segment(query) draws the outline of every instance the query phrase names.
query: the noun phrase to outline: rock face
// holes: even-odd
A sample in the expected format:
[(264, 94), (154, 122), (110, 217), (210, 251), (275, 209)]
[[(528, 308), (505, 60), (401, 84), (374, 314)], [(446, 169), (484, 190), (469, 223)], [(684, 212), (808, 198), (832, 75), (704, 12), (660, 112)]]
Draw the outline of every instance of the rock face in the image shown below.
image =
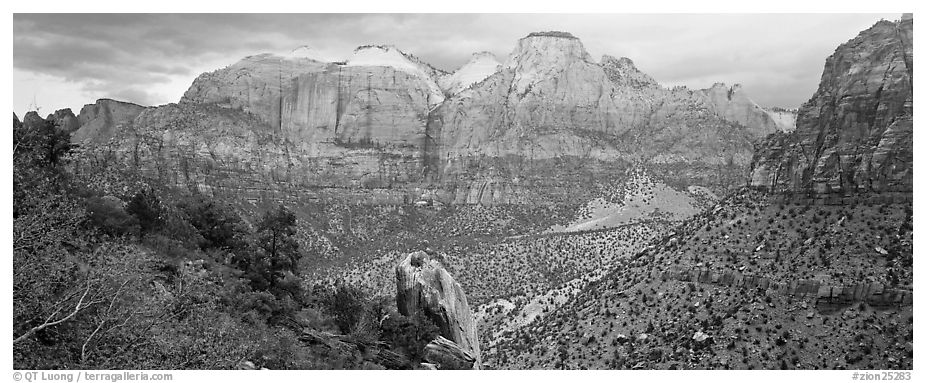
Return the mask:
[(740, 84), (735, 84), (729, 88), (724, 83), (715, 83), (711, 88), (699, 91), (700, 95), (706, 98), (716, 112), (727, 120), (734, 121), (748, 128), (752, 134), (761, 137), (779, 131), (792, 130), (782, 122), (783, 127), (777, 123), (772, 113), (762, 108), (745, 95)]
[[(630, 59), (605, 56), (600, 64), (593, 61), (577, 38), (565, 33), (546, 32), (532, 34), (520, 40), (500, 70), (483, 81), (451, 97), (438, 108), (429, 136), (438, 138), (439, 148), (429, 153), (436, 168), (427, 169), (459, 203), (517, 203), (537, 199), (536, 195), (562, 194), (563, 190), (574, 191), (582, 186), (549, 182), (557, 161), (572, 159), (579, 163), (571, 171), (589, 179), (598, 179), (612, 171), (612, 164), (633, 161), (642, 161), (674, 168), (685, 177), (697, 177), (703, 168), (732, 167), (739, 177), (744, 177), (752, 152), (752, 141), (766, 135), (776, 124), (741, 93), (733, 101), (715, 102), (702, 91), (692, 91), (685, 88), (665, 89), (635, 67)], [(719, 179), (701, 179), (713, 187)], [(736, 107), (747, 102), (750, 109)]]
[(40, 126), (45, 123), (45, 120), (34, 111), (29, 111), (31, 112), (27, 112), (22, 121), (22, 124), (28, 129), (34, 129)]
[(912, 17), (897, 22), (881, 21), (838, 48), (826, 61), (819, 88), (809, 101), (800, 108), (795, 131), (789, 134), (778, 134), (757, 145), (749, 184), (777, 192), (828, 193), (849, 194), (890, 191), (912, 191), (913, 70)]
[(501, 64), (494, 55), (488, 52), (479, 52), (472, 55), (470, 61), (452, 73), (440, 78), (439, 83), (442, 89), (451, 95), (456, 94), (474, 84), (484, 80), (493, 74), (499, 71)]
[(766, 109), (781, 131), (785, 133), (791, 133), (795, 128), (798, 109), (788, 109), (777, 107), (772, 107)]
[(474, 367), (478, 369), (481, 363), (479, 345), (475, 322), (462, 288), (441, 265), (438, 261), (431, 259), (425, 252), (420, 251), (409, 254), (396, 268), (396, 280), (397, 288), (396, 299), (399, 312), (407, 317), (423, 314), (432, 320), (439, 327), (441, 335), (457, 345), (475, 359)]
[(469, 352), (463, 349), (457, 344), (439, 335), (437, 338), (426, 345), (424, 352), (424, 358), (438, 369), (445, 370), (461, 370), (478, 369), (476, 358)]
[[(567, 201), (585, 203), (598, 182), (636, 162), (668, 169), (680, 182), (705, 186), (718, 193), (746, 178), (755, 140), (777, 128), (773, 119), (739, 90), (719, 86), (707, 90), (667, 89), (635, 67), (631, 59), (606, 56), (596, 63), (577, 38), (565, 32), (539, 32), (524, 37), (502, 64), (489, 54), (479, 53), (454, 73), (445, 73), (392, 46), (361, 46), (346, 62), (327, 62), (316, 52), (303, 48), (286, 57), (265, 54), (247, 57), (231, 66), (198, 76), (178, 104), (147, 108), (103, 99), (82, 109), (75, 141), (104, 145), (117, 136), (115, 150), (126, 163), (158, 170), (158, 177), (201, 189), (235, 191), (248, 198), (257, 190), (296, 191), (314, 196), (336, 196), (369, 202), (412, 203), (423, 190), (432, 191), (436, 202), (466, 204), (529, 204)], [(147, 154), (158, 164), (144, 164)]]
[(75, 116), (69, 107), (64, 109), (58, 110), (46, 117), (46, 120), (55, 121), (57, 127), (63, 131), (69, 133), (75, 132), (80, 126), (80, 122), (77, 116)]
[(71, 138), (72, 142), (79, 143), (91, 142), (96, 143), (106, 142), (115, 137), (120, 128), (130, 124), (146, 108), (140, 105), (108, 99), (100, 99), (94, 104), (85, 105), (81, 110), (78, 120), (81, 127), (75, 131)]

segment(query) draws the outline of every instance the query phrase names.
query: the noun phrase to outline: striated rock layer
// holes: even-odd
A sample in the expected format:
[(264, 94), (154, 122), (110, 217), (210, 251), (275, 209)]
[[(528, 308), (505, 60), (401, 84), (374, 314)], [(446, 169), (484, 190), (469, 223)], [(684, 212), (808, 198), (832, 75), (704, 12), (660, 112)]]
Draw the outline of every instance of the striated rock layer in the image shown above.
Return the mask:
[(794, 133), (779, 133), (757, 145), (750, 180), (750, 185), (778, 192), (827, 193), (853, 194), (867, 192), (912, 191), (913, 86), (912, 17), (898, 22), (881, 21), (838, 48), (826, 61), (819, 88), (809, 101), (800, 108)]
[(72, 136), (72, 142), (79, 143), (91, 142), (96, 143), (106, 142), (115, 137), (121, 128), (132, 124), (135, 118), (146, 108), (140, 105), (108, 99), (100, 99), (94, 104), (85, 105), (81, 110), (78, 119), (80, 126)]
[(597, 186), (634, 163), (663, 169), (681, 184), (698, 184), (719, 193), (745, 179), (753, 152), (752, 142), (779, 128), (767, 111), (754, 104), (741, 89), (720, 84), (707, 90), (667, 89), (636, 68), (630, 59), (607, 56), (595, 63), (578, 38), (563, 32), (538, 32), (521, 39), (503, 64), (487, 53), (476, 54), (470, 62), (453, 73), (443, 72), (391, 46), (362, 46), (346, 62), (323, 62), (318, 54), (249, 56), (231, 66), (198, 76), (178, 104), (148, 108), (107, 100), (83, 107), (74, 139), (86, 145), (110, 145), (123, 163), (155, 171), (156, 176), (182, 186), (213, 192), (227, 192), (250, 198), (255, 190), (338, 197), (387, 203), (411, 203), (426, 190), (443, 203), (478, 204), (586, 203)]
[(456, 344), (471, 357), (475, 358), (475, 369), (479, 368), (481, 359), (476, 325), (465, 295), (461, 287), (441, 265), (438, 261), (431, 259), (425, 252), (420, 251), (409, 254), (396, 268), (396, 299), (399, 312), (406, 316), (424, 315), (431, 319), (440, 330), (441, 335)]

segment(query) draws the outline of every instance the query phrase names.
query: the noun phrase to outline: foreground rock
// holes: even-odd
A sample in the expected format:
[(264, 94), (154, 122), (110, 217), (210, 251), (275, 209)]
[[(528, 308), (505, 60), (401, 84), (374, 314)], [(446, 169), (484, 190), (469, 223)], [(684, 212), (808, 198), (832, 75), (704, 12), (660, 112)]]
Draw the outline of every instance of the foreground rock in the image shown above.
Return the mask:
[(456, 343), (439, 335), (435, 340), (431, 341), (425, 348), (424, 359), (434, 365), (437, 369), (446, 370), (457, 370), (478, 369), (475, 356), (471, 353), (463, 349)]
[(396, 268), (396, 281), (397, 287), (396, 298), (398, 311), (403, 315), (411, 317), (421, 314), (432, 320), (439, 329), (444, 341), (440, 338), (427, 346), (426, 351), (432, 358), (425, 358), (433, 363), (442, 365), (444, 369), (451, 365), (458, 367), (468, 359), (460, 355), (469, 355), (474, 361), (472, 368), (478, 369), (481, 362), (475, 322), (462, 288), (441, 265), (438, 261), (431, 259), (423, 250), (409, 254)]

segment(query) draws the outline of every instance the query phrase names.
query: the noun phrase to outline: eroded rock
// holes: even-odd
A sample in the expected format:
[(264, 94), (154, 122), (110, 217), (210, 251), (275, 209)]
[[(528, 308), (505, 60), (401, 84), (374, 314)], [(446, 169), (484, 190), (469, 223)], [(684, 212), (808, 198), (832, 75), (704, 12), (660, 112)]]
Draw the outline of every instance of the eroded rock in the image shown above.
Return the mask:
[(459, 370), (478, 369), (475, 356), (470, 352), (462, 348), (456, 343), (438, 335), (438, 337), (426, 345), (424, 352), (424, 359), (433, 364), (436, 369), (445, 370)]
[(912, 191), (912, 98), (913, 94), (912, 71), (912, 19), (905, 19), (899, 22), (880, 21), (837, 49), (827, 60), (818, 90), (799, 110), (795, 132), (788, 134), (777, 134), (758, 144), (752, 166), (750, 185), (778, 192), (855, 194), (869, 192)]
[[(439, 329), (441, 336), (454, 343), (474, 358), (475, 362), (474, 366), (478, 369), (481, 362), (477, 331), (474, 318), (462, 288), (440, 264), (422, 251), (409, 254), (396, 268), (396, 281), (397, 287), (396, 298), (398, 311), (405, 316), (413, 317), (422, 314), (431, 319)], [(435, 351), (441, 350), (449, 351), (448, 346), (438, 344)]]

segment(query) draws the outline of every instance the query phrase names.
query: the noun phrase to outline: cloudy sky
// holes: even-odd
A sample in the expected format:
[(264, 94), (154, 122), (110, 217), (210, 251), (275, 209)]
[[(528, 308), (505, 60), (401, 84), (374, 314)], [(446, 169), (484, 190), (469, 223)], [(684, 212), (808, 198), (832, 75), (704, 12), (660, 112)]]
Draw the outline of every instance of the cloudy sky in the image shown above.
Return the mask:
[(13, 21), (14, 111), (21, 115), (37, 106), (43, 115), (67, 106), (77, 113), (82, 105), (104, 97), (151, 105), (176, 102), (198, 74), (230, 65), (244, 56), (266, 52), (287, 54), (299, 46), (308, 46), (333, 59), (346, 59), (355, 47), (365, 44), (391, 44), (449, 72), (466, 62), (474, 51), (491, 51), (503, 62), (518, 39), (533, 31), (565, 30), (579, 37), (591, 55), (597, 59), (603, 54), (628, 57), (663, 85), (684, 85), (694, 88), (709, 87), (713, 82), (741, 83), (749, 95), (761, 105), (795, 107), (806, 101), (817, 87), (825, 59), (840, 45), (880, 19), (899, 19), (900, 14), (568, 14), (283, 14), (64, 14), (46, 15), (14, 14)]

